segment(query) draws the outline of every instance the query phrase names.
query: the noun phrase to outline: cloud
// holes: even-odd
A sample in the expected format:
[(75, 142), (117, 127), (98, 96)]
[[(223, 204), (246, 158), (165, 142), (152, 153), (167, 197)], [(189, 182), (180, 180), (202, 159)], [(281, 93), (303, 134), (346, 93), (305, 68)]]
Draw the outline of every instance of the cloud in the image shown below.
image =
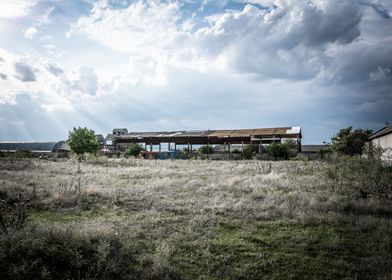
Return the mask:
[[(138, 1), (125, 8), (112, 7), (107, 1), (101, 1), (95, 4), (89, 15), (81, 18), (72, 26), (69, 36), (86, 36), (90, 39), (112, 48), (113, 50), (129, 54), (133, 59), (144, 60), (145, 65), (152, 61), (159, 64), (167, 64), (196, 69), (202, 71), (214, 69), (232, 71), (263, 79), (293, 79), (300, 80), (315, 78), (324, 67), (330, 63), (330, 58), (324, 54), (330, 44), (342, 45), (351, 43), (360, 37), (361, 7), (357, 2), (336, 0), (326, 1), (317, 0), (311, 1), (290, 1), (281, 0), (272, 2), (268, 1), (263, 5), (269, 5), (265, 10), (253, 5), (246, 5), (243, 10), (229, 10), (207, 17), (208, 25), (195, 28), (192, 19), (182, 20), (180, 5), (176, 2), (162, 3), (155, 1)], [(192, 29), (182, 27), (191, 24)]]
[(36, 5), (37, 1), (35, 0), (2, 0), (0, 3), (0, 18), (15, 18), (24, 16), (28, 13), (29, 9), (35, 5)]
[(51, 23), (51, 20), (49, 18), (52, 13), (55, 9), (55, 7), (53, 6), (46, 8), (44, 12), (41, 16), (37, 18), (38, 25), (47, 24)]
[(85, 66), (80, 67), (66, 71), (61, 67), (59, 63), (53, 60), (40, 57), (22, 56), (0, 49), (0, 54), (3, 60), (0, 64), (0, 72), (6, 78), (0, 78), (0, 103), (15, 103), (18, 95), (26, 94), (34, 98), (39, 98), (46, 108), (67, 108), (74, 102), (85, 100), (95, 95), (99, 87), (98, 78), (93, 68)]
[(97, 91), (98, 87), (98, 78), (94, 71), (94, 69), (90, 67), (85, 66), (81, 66), (80, 68), (73, 72), (73, 76), (74, 76), (71, 80), (71, 85), (73, 89), (82, 93), (82, 94), (95, 95)]
[(77, 22), (72, 27), (68, 35), (85, 35), (90, 39), (110, 47), (117, 51), (138, 55), (148, 52), (156, 51), (161, 48), (167, 48), (176, 40), (178, 36), (176, 23), (179, 18), (179, 4), (175, 2), (161, 3), (157, 1), (138, 1), (126, 8), (116, 8), (112, 7), (107, 0), (101, 0), (96, 3), (88, 16), (79, 18)]
[(26, 31), (25, 29), (24, 36), (24, 37), (28, 39), (32, 39), (35, 38), (36, 34), (37, 36), (38, 30), (38, 29), (34, 27), (32, 27), (28, 28)]
[(2, 73), (0, 73), (0, 78), (4, 80), (8, 79), (7, 78), (7, 75)]
[(14, 65), (16, 73), (15, 77), (20, 80), (24, 82), (29, 82), (36, 81), (36, 76), (32, 67), (26, 64), (19, 62), (18, 62)]
[(56, 63), (52, 62), (48, 62), (46, 66), (46, 69), (52, 74), (56, 76), (58, 76), (64, 73), (63, 69), (61, 69), (61, 67)]
[[(47, 32), (51, 26), (34, 25), (47, 35), (18, 49), (19, 54), (0, 50), (0, 72), (8, 77), (0, 80), (0, 117), (8, 120), (3, 130), (16, 131), (12, 124), (23, 122), (34, 130), (31, 135), (40, 135), (41, 127), (36, 124), (43, 122), (48, 126), (57, 126), (56, 120), (65, 127), (56, 131), (60, 135), (75, 125), (85, 125), (105, 134), (114, 126), (125, 126), (132, 130), (205, 129), (262, 126), (305, 125), (305, 143), (320, 142), (320, 137), (328, 141), (328, 133), (335, 133), (339, 128), (350, 125), (374, 128), (390, 116), (392, 77), (392, 20), (387, 16), (391, 10), (388, 1), (372, 0), (365, 5), (364, 1), (310, 0), (289, 1), (265, 0), (240, 1), (240, 6), (221, 4), (212, 10), (208, 1), (201, 5), (193, 1), (193, 11), (186, 11), (187, 4), (177, 1), (146, 1), (98, 1), (88, 13), (88, 5), (83, 6), (83, 15), (79, 18), (63, 14), (61, 18), (51, 17), (55, 32)], [(60, 40), (57, 32), (68, 31), (71, 40)], [(56, 6), (56, 16), (63, 10), (60, 1)], [(41, 46), (32, 53), (36, 43)], [(63, 24), (72, 22), (70, 29)]]

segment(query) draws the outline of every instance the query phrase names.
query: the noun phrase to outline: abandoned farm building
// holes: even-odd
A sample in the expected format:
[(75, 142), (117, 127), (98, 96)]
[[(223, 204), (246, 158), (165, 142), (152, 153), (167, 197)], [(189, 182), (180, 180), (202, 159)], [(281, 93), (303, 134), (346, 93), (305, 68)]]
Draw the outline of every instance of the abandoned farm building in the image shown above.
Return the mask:
[(103, 143), (103, 148), (110, 150), (126, 150), (131, 144), (136, 143), (143, 145), (148, 150), (153, 151), (153, 146), (158, 146), (158, 150), (161, 151), (161, 145), (164, 143), (168, 150), (177, 150), (177, 145), (187, 145), (189, 151), (192, 151), (194, 144), (198, 146), (203, 145), (223, 146), (225, 151), (230, 152), (231, 145), (247, 145), (245, 144), (259, 145), (259, 150), (262, 151), (262, 145), (269, 144), (273, 142), (281, 143), (289, 139), (294, 140), (297, 145), (299, 152), (301, 148), (301, 127), (295, 127), (262, 128), (248, 129), (214, 130), (169, 131), (162, 132), (130, 132), (125, 128), (119, 128), (113, 129), (113, 134), (108, 134)]
[(373, 146), (378, 147), (384, 150), (383, 153), (383, 157), (386, 158), (392, 158), (392, 125), (389, 125), (377, 131), (372, 135), (369, 138)]
[(70, 147), (68, 145), (65, 141), (60, 141), (58, 142), (0, 142), (0, 151), (5, 152), (27, 151), (32, 152), (43, 153), (64, 152), (68, 152), (70, 151)]
[(369, 140), (371, 140), (373, 144), (379, 146), (384, 149), (388, 149), (388, 148), (392, 149), (392, 125), (390, 125), (379, 130), (369, 137)]

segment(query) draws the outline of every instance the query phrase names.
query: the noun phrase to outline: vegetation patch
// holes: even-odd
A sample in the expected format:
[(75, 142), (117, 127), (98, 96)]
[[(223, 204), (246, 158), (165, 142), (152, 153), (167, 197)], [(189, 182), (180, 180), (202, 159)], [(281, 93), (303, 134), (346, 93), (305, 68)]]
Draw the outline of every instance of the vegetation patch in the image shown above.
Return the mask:
[[(0, 233), (0, 279), (7, 279), (261, 279), (388, 279), (392, 272), (392, 240), (392, 222), (388, 167), (365, 158), (332, 157), (327, 161), (320, 162), (302, 161), (180, 161), (153, 161), (138, 159), (106, 159), (104, 165), (89, 157), (78, 166), (76, 158), (60, 162), (40, 161), (25, 163), (35, 167), (15, 171), (11, 168), (2, 168), (0, 184), (1, 216), (7, 230)], [(1, 159), (0, 166), (15, 165), (12, 159)], [(361, 190), (368, 194), (361, 196)]]

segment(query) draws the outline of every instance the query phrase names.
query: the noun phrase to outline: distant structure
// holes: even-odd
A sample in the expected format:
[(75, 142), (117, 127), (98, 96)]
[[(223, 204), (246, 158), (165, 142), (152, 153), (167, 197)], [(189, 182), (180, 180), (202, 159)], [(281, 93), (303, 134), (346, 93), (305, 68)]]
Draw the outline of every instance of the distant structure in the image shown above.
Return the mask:
[(281, 143), (289, 139), (293, 139), (298, 147), (298, 152), (301, 152), (301, 142), (302, 136), (301, 131), (301, 127), (298, 126), (294, 127), (261, 128), (247, 129), (217, 130), (170, 131), (150, 132), (130, 132), (125, 128), (114, 128), (112, 134), (108, 134), (101, 145), (102, 150), (113, 151), (122, 151), (127, 149), (131, 144), (136, 143), (142, 145), (148, 151), (156, 150), (157, 147), (160, 153), (163, 143), (168, 151), (177, 150), (177, 145), (187, 145), (188, 151), (192, 151), (195, 145), (199, 146), (202, 145), (219, 145), (223, 146), (223, 150), (230, 154), (232, 145), (236, 145), (242, 148), (246, 144), (258, 145), (260, 154), (262, 151), (262, 146), (274, 142)]
[(28, 151), (28, 152), (39, 153), (69, 152), (70, 148), (68, 144), (64, 141), (60, 141), (58, 142), (0, 142), (0, 151), (5, 152)]
[(301, 147), (301, 151), (302, 155), (311, 160), (318, 159), (321, 157), (321, 152), (322, 150), (326, 151), (330, 149), (331, 147), (331, 145), (324, 144), (322, 145), (302, 145)]
[(369, 138), (373, 146), (379, 147), (385, 150), (383, 154), (384, 158), (388, 157), (392, 157), (392, 125), (389, 125), (377, 131), (372, 135)]

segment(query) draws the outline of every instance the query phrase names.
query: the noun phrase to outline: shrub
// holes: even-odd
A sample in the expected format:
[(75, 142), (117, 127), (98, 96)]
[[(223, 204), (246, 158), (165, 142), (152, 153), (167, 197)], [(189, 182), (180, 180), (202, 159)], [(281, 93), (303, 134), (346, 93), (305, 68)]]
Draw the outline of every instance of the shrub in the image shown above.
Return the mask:
[(242, 157), (245, 159), (252, 159), (253, 157), (253, 147), (252, 145), (248, 145), (243, 149), (242, 153)]
[(367, 198), (371, 196), (376, 196), (381, 199), (392, 199), (392, 165), (386, 164), (381, 157), (382, 152), (373, 150), (372, 153), (368, 153), (364, 156), (337, 156), (332, 157), (324, 173), (328, 183), (333, 191), (337, 191), (352, 197), (361, 198)]
[(22, 200), (22, 195), (19, 193), (17, 198), (10, 197), (7, 192), (1, 192), (0, 195), (0, 234), (9, 234), (14, 233), (19, 230), (23, 228), (25, 224), (27, 219), (27, 215), (26, 210), (28, 203)]
[(76, 235), (69, 231), (41, 230), (31, 229), (28, 231), (21, 231), (14, 235), (2, 236), (0, 239), (0, 279), (117, 279), (131, 279), (130, 277), (138, 278), (135, 269), (135, 262), (133, 250), (125, 247), (119, 238), (114, 236), (94, 238), (85, 237)]
[(268, 153), (276, 160), (281, 159), (285, 160), (288, 159), (289, 155), (289, 147), (285, 144), (277, 143), (273, 143), (269, 145), (267, 149)]
[(275, 160), (286, 160), (297, 155), (297, 151), (295, 150), (296, 146), (293, 140), (289, 140), (284, 143), (273, 143), (268, 146), (267, 151)]
[(328, 153), (332, 153), (332, 150), (329, 148), (321, 148), (318, 152), (320, 156), (320, 158), (321, 160), (325, 159), (325, 155), (330, 154)]
[(372, 131), (368, 129), (364, 130), (365, 129), (360, 129), (352, 130), (352, 126), (342, 129), (333, 137), (331, 138), (332, 142), (332, 149), (336, 152), (340, 154), (351, 155), (349, 156), (358, 155), (362, 155), (365, 144), (368, 140), (369, 137), (372, 133)]
[(205, 154), (213, 154), (214, 152), (213, 148), (211, 147), (213, 146), (208, 145), (204, 145), (200, 147), (198, 151), (200, 152), (198, 153)]
[(137, 157), (139, 156), (141, 151), (144, 150), (139, 144), (134, 143), (134, 144), (131, 145), (128, 149), (127, 154), (132, 156)]

